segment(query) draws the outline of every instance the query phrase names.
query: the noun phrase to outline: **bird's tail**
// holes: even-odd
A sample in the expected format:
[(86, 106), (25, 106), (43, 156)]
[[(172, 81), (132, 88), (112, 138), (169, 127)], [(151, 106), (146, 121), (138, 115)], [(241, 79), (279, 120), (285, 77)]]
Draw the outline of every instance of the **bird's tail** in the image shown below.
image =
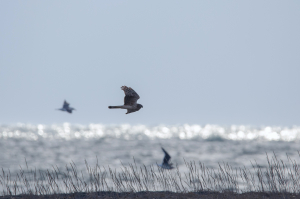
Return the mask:
[(110, 106), (107, 108), (112, 109), (123, 108), (123, 106)]

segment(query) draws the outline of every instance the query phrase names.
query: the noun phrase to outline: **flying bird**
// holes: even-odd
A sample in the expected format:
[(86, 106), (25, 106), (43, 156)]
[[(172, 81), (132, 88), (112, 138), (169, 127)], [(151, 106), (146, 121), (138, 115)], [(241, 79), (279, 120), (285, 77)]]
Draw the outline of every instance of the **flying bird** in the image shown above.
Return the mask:
[(138, 94), (130, 87), (124, 86), (123, 87), (122, 85), (121, 90), (123, 90), (125, 94), (124, 101), (124, 105), (116, 106), (110, 106), (107, 108), (111, 109), (115, 109), (119, 108), (122, 109), (127, 109), (127, 114), (138, 111), (139, 110), (144, 107), (140, 104), (137, 104), (137, 100), (140, 98)]
[(163, 161), (161, 165), (159, 164), (157, 164), (158, 166), (164, 169), (172, 169), (175, 167), (171, 166), (174, 164), (170, 163), (169, 162), (171, 158), (171, 157), (166, 151), (163, 147), (162, 149), (165, 155)]
[(77, 110), (75, 108), (69, 107), (69, 103), (65, 100), (62, 108), (56, 110), (58, 110), (65, 111), (69, 113), (72, 113), (73, 110)]

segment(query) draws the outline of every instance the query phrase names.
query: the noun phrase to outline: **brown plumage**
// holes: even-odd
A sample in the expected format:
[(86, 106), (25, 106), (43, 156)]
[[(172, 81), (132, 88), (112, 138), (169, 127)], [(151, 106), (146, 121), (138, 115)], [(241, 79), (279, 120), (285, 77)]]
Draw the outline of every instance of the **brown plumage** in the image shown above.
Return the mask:
[(124, 86), (123, 86), (120, 88), (124, 91), (125, 95), (124, 100), (124, 105), (118, 106), (109, 106), (108, 108), (112, 109), (119, 108), (123, 109), (127, 109), (127, 114), (138, 111), (139, 110), (144, 107), (140, 104), (137, 104), (137, 100), (140, 98), (138, 94), (130, 87)]

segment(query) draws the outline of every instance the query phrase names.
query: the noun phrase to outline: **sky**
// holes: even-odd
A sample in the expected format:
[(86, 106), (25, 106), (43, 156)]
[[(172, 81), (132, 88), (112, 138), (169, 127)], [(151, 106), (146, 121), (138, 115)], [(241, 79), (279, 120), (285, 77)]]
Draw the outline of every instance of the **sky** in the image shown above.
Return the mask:
[[(277, 0), (219, 1), (201, 1), (197, 0), (183, 1), (170, 0), (162, 1), (125, 1), (121, 0), (107, 1), (48, 0), (42, 1), (17, 1), (0, 1), (0, 124), (24, 123), (43, 124), (69, 123), (87, 124), (91, 123), (118, 124), (124, 123), (153, 125), (158, 124), (176, 124), (263, 125), (300, 125), (300, 1), (295, 0), (281, 1)], [(123, 105), (124, 92), (119, 88), (124, 85), (132, 87), (140, 96), (139, 102), (144, 107), (140, 111), (126, 115), (126, 110), (109, 110), (108, 105)], [(54, 110), (61, 107), (65, 99), (78, 110), (71, 114)]]

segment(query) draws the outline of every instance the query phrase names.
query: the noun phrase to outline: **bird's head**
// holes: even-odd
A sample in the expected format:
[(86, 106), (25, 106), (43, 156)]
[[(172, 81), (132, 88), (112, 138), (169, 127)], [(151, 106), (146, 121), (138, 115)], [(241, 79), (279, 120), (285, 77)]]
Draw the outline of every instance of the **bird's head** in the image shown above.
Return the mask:
[(139, 109), (143, 108), (143, 105), (139, 104), (137, 104), (137, 108)]

